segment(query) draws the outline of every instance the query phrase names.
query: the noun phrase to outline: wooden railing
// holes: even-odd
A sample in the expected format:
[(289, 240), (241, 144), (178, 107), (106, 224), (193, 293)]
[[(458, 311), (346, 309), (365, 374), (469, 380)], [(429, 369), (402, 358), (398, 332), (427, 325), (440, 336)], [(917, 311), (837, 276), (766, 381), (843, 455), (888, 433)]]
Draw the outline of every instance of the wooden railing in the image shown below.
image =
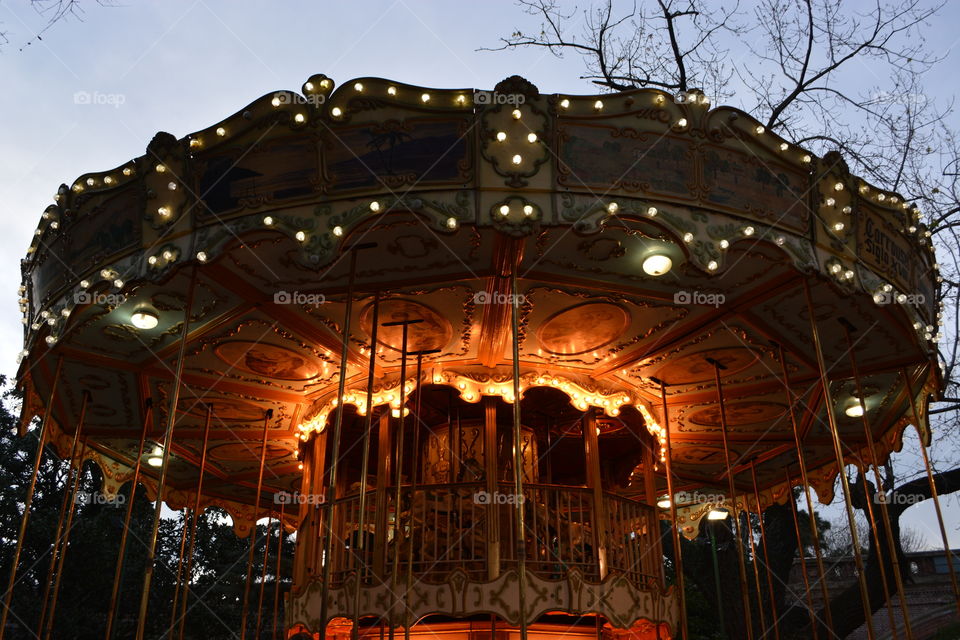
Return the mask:
[[(417, 582), (441, 582), (454, 569), (462, 569), (473, 580), (484, 581), (517, 564), (519, 551), (516, 531), (517, 501), (510, 484), (501, 483), (491, 495), (483, 482), (403, 487), (400, 493), (399, 523), (395, 518), (395, 488), (381, 493), (379, 505), (375, 489), (367, 493), (362, 533), (359, 529), (359, 494), (336, 499), (332, 508), (333, 539), (330, 570), (332, 587), (341, 583), (350, 575), (358, 572), (364, 582), (390, 579), (395, 570), (400, 581), (410, 573)], [(594, 494), (589, 488), (527, 483), (523, 489), (526, 570), (546, 579), (561, 579), (570, 569), (577, 568), (587, 580), (596, 582), (611, 574), (623, 575), (639, 586), (659, 583), (662, 569), (656, 514), (653, 508), (625, 497), (603, 492), (602, 505), (594, 505)], [(301, 534), (317, 536), (317, 532), (301, 531)]]

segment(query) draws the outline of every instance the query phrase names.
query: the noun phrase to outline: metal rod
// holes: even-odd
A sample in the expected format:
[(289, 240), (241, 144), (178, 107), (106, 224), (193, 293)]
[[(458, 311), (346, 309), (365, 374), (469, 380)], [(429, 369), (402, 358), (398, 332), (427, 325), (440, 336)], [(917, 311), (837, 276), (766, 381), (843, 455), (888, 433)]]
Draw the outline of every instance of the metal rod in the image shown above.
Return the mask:
[(906, 369), (900, 369), (910, 402), (911, 409), (914, 419), (914, 425), (918, 435), (919, 443), (935, 509), (946, 556), (947, 566), (949, 571), (957, 609), (960, 611), (960, 591), (955, 570), (953, 566), (953, 555), (949, 544), (936, 485), (926, 448), (920, 418), (916, 404), (916, 398)]
[[(861, 410), (861, 419), (870, 457), (869, 463), (873, 468), (877, 492), (884, 492), (883, 482), (879, 469), (878, 458), (869, 421), (863, 388), (851, 333), (852, 326), (846, 319), (841, 318), (848, 349), (852, 371), (856, 385), (858, 400)], [(909, 611), (900, 568), (900, 564), (893, 538), (892, 526), (886, 501), (880, 500), (880, 509), (886, 535), (887, 548), (904, 623), (906, 640), (913, 640)], [(897, 639), (897, 630), (887, 578), (881, 550), (880, 533), (874, 511), (872, 497), (867, 489), (867, 481), (864, 476), (864, 488), (869, 517), (874, 531), (875, 549), (879, 562), (884, 589), (884, 595), (888, 606), (886, 607), (894, 639)]]
[(349, 341), (358, 254), (361, 250), (375, 246), (374, 242), (360, 245), (355, 245), (349, 249), (350, 256), (348, 282), (341, 339), (341, 349), (338, 382), (337, 399), (333, 428), (331, 436), (332, 440), (324, 507), (325, 515), (323, 522), (323, 548), (321, 556), (322, 568), (322, 577), (319, 638), (325, 640), (327, 629), (327, 617), (333, 530), (332, 526), (334, 494), (336, 482), (336, 473), (339, 460), (339, 449), (343, 419), (345, 386), (347, 375), (347, 364), (349, 353)]
[[(407, 573), (405, 591), (405, 603), (413, 586), (413, 537), (414, 527), (413, 508), (417, 483), (418, 461), (420, 454), (419, 428), (422, 394), (422, 359), (425, 352), (421, 350), (416, 352), (417, 359), (416, 364), (416, 379), (417, 397), (415, 409), (416, 418), (413, 422), (413, 444), (411, 460), (410, 494), (411, 498), (410, 535), (407, 558)], [(411, 631), (410, 610), (408, 605), (405, 612), (405, 623), (404, 627), (405, 639), (409, 640)], [(434, 353), (440, 350), (432, 350), (425, 353)], [(401, 406), (401, 413), (405, 408)]]
[(759, 559), (756, 548), (750, 517), (749, 500), (744, 495), (743, 504), (747, 524), (746, 533), (749, 544), (749, 548), (751, 555), (751, 565), (756, 593), (756, 604), (760, 622), (761, 636), (766, 636), (769, 632), (766, 621), (762, 599), (762, 591), (759, 573)]
[[(713, 524), (708, 522), (707, 526), (711, 544), (711, 552), (717, 603), (717, 610), (719, 621), (719, 626), (721, 630), (725, 630), (723, 607), (724, 601), (720, 578), (715, 536), (713, 530)], [(659, 623), (658, 625), (658, 637), (659, 635)]]
[(47, 579), (44, 586), (39, 621), (38, 619), (37, 633), (42, 636), (44, 631), (51, 590), (55, 578), (67, 514), (68, 510), (72, 510), (74, 506), (71, 502), (73, 481), (75, 475), (73, 465), (75, 459), (87, 408), (89, 394), (84, 390), (78, 422), (72, 441), (71, 449), (67, 461), (63, 487), (63, 495), (62, 502), (51, 551)]
[(512, 354), (513, 398), (513, 441), (515, 506), (516, 510), (516, 529), (518, 561), (517, 566), (519, 582), (519, 594), (518, 601), (520, 621), (520, 640), (527, 640), (526, 597), (527, 586), (526, 571), (526, 533), (524, 508), (522, 471), (523, 467), (521, 421), (520, 358), (519, 345), (520, 338), (519, 327), (519, 312), (520, 296), (517, 271), (519, 266), (514, 264), (511, 275), (511, 290), (513, 295), (511, 301)]
[(170, 622), (168, 629), (164, 636), (172, 637), (175, 628), (177, 624), (178, 604), (180, 600), (181, 587), (184, 565), (184, 559), (187, 541), (189, 525), (189, 509), (184, 506), (181, 533), (181, 537), (177, 569), (175, 576), (175, 587), (173, 601), (171, 609)]
[[(769, 559), (767, 538), (763, 516), (763, 512), (760, 502), (760, 495), (756, 472), (755, 462), (751, 462), (751, 472), (758, 517), (761, 534), (762, 549), (764, 559), (766, 580), (769, 594), (772, 621), (775, 639), (779, 640), (780, 636), (779, 631), (779, 625), (773, 581), (772, 570)], [(760, 601), (759, 592), (758, 592), (758, 605)]]
[(160, 474), (158, 481), (153, 523), (147, 546), (147, 557), (137, 623), (136, 640), (143, 640), (145, 633), (150, 591), (156, 558), (156, 546), (163, 503), (163, 493), (165, 489), (173, 439), (173, 434), (180, 394), (180, 389), (193, 302), (197, 277), (196, 268), (194, 268), (190, 281), (185, 307), (180, 340), (165, 433), (163, 441), (163, 453)]
[(833, 398), (829, 385), (826, 364), (809, 285), (805, 279), (803, 284), (808, 313), (810, 320), (811, 332), (816, 353), (822, 391), (829, 424), (829, 428), (843, 493), (846, 513), (851, 532), (854, 558), (858, 574), (858, 581), (868, 639), (875, 639), (869, 595), (866, 584), (861, 550), (851, 498), (851, 492), (846, 474), (838, 425), (835, 417)]
[(720, 372), (724, 365), (711, 358), (706, 359), (714, 368), (721, 422), (721, 430), (725, 462), (725, 472), (727, 476), (732, 511), (731, 516), (735, 525), (734, 532), (738, 550), (738, 563), (741, 595), (743, 603), (747, 635), (749, 639), (753, 640), (752, 618), (745, 566), (744, 550), (741, 527), (740, 513), (737, 507), (737, 495), (733, 472), (730, 465), (730, 455), (727, 431), (725, 404)]
[[(280, 588), (280, 578), (282, 566), (281, 564), (283, 552), (284, 522), (285, 508), (285, 502), (281, 502), (278, 525), (278, 532), (277, 555), (276, 560), (273, 611), (272, 640), (276, 640), (278, 633), (278, 627), (280, 623), (279, 616)], [(285, 635), (281, 632), (281, 636)]]
[(793, 485), (789, 473), (789, 469), (785, 469), (786, 485), (787, 490), (790, 494), (789, 500), (796, 536), (800, 561), (802, 579), (804, 584), (810, 622), (812, 632), (815, 640), (819, 640), (818, 625), (811, 592), (809, 577), (806, 565), (806, 560), (804, 546), (799, 525), (799, 519), (796, 505), (796, 501), (792, 491)]
[(662, 380), (650, 379), (659, 384), (661, 397), (666, 450), (664, 459), (665, 463), (670, 507), (671, 524), (674, 552), (674, 562), (676, 582), (679, 594), (680, 620), (683, 640), (690, 639), (687, 620), (685, 591), (685, 583), (683, 571), (680, 535), (677, 514), (672, 467), (672, 454), (669, 415), (665, 390), (665, 384)]
[(814, 507), (799, 430), (794, 409), (794, 395), (791, 389), (782, 345), (777, 344), (784, 387), (788, 405), (803, 490), (808, 508), (809, 523), (818, 571), (818, 580), (824, 605), (827, 627), (831, 634), (836, 637), (834, 627), (827, 583)]
[(273, 409), (267, 409), (264, 417), (257, 487), (254, 498), (253, 511), (253, 520), (251, 525), (250, 540), (248, 547), (246, 576), (243, 597), (241, 619), (240, 640), (245, 638), (247, 623), (250, 584), (252, 577), (254, 555), (257, 532), (257, 524), (263, 481), (263, 476), (265, 465), (269, 422), (273, 413)]
[[(360, 601), (361, 585), (365, 568), (365, 526), (367, 482), (367, 477), (369, 472), (370, 438), (372, 428), (374, 411), (373, 402), (373, 387), (375, 378), (376, 356), (378, 341), (380, 292), (376, 291), (374, 298), (372, 316), (370, 355), (368, 368), (366, 400), (366, 414), (363, 434), (358, 523), (357, 560), (358, 571), (353, 596), (353, 619), (352, 636), (353, 640), (357, 640), (359, 636)], [(379, 455), (383, 455), (384, 451), (378, 451)]]
[(188, 602), (190, 590), (193, 557), (196, 539), (196, 531), (199, 519), (202, 515), (200, 506), (208, 449), (209, 434), (212, 418), (212, 405), (208, 404), (205, 421), (198, 481), (190, 525), (189, 542), (186, 564), (186, 578), (181, 605), (181, 611), (179, 621), (178, 640), (183, 640), (185, 628), (186, 616), (188, 612)]
[(24, 508), (22, 516), (14, 554), (11, 563), (10, 574), (7, 587), (4, 596), (2, 611), (0, 615), (0, 640), (5, 636), (6, 624), (11, 605), (13, 590), (15, 585), (20, 557), (27, 528), (39, 470), (48, 436), (49, 426), (53, 410), (53, 402), (62, 369), (63, 358), (61, 354), (58, 358), (45, 411), (40, 425), (37, 448), (28, 489), (24, 501)]
[(272, 517), (268, 517), (268, 521), (266, 527), (266, 533), (264, 543), (264, 552), (262, 560), (261, 583), (259, 593), (257, 615), (254, 638), (259, 640), (261, 636), (261, 632), (262, 614), (264, 601), (266, 580), (267, 576), (269, 556), (270, 544), (271, 540), (270, 531), (272, 523)]
[(144, 447), (152, 416), (152, 398), (147, 398), (142, 429), (131, 483), (131, 487), (124, 519), (117, 559), (106, 626), (105, 640), (112, 640), (112, 634), (116, 611), (127, 539), (129, 531), (129, 526), (133, 511), (137, 485), (139, 481)]

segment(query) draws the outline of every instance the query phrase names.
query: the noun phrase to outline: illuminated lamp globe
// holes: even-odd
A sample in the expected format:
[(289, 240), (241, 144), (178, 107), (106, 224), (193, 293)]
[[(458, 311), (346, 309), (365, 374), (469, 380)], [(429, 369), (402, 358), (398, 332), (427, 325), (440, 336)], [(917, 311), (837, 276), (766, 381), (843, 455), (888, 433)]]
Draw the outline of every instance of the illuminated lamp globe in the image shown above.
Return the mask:
[(652, 254), (644, 259), (642, 266), (644, 272), (651, 276), (662, 276), (669, 272), (672, 267), (672, 261), (669, 256), (662, 254)]
[(856, 398), (845, 409), (845, 413), (848, 417), (857, 418), (863, 416), (864, 411), (861, 403)]
[(131, 316), (131, 321), (136, 328), (147, 330), (157, 327), (159, 321), (158, 314), (151, 309), (142, 307), (135, 310)]

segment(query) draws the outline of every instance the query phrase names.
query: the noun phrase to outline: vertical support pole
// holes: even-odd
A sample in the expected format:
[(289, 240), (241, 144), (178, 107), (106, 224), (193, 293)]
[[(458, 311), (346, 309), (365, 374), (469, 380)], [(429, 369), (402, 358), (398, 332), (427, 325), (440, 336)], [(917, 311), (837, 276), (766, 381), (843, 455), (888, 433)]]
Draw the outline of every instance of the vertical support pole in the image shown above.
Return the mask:
[[(645, 502), (656, 515), (656, 483), (654, 468), (656, 453), (654, 446), (655, 441), (648, 432), (644, 431), (642, 443), (642, 459)], [(665, 574), (663, 570), (663, 556), (661, 538), (659, 531), (659, 518), (655, 517), (648, 520), (648, 527), (651, 543), (651, 550), (643, 552), (645, 558), (652, 552), (654, 556), (653, 562), (649, 562), (650, 574), (658, 577), (660, 589), (665, 589)]]
[(482, 400), (484, 411), (484, 463), (485, 490), (489, 497), (488, 502), (484, 506), (486, 524), (485, 531), (487, 539), (487, 578), (490, 582), (500, 576), (500, 535), (499, 510), (495, 495), (498, 491), (497, 410), (495, 397), (483, 396)]
[(325, 640), (327, 631), (327, 617), (333, 530), (333, 506), (343, 418), (345, 385), (347, 376), (347, 363), (349, 352), (349, 340), (356, 274), (357, 260), (359, 251), (376, 246), (375, 243), (354, 244), (350, 249), (349, 273), (343, 324), (341, 335), (341, 350), (336, 408), (332, 434), (330, 464), (327, 470), (327, 489), (325, 493), (325, 510), (323, 538), (322, 567), (322, 577), (319, 640)]
[(267, 409), (264, 418), (261, 445), (261, 451), (256, 492), (254, 498), (253, 513), (247, 557), (247, 565), (242, 607), (241, 620), (240, 639), (244, 640), (246, 633), (250, 584), (252, 576), (257, 527), (258, 513), (260, 509), (261, 496), (266, 456), (266, 451), (269, 423), (273, 413), (273, 409)]
[(846, 513), (851, 532), (855, 564), (858, 572), (858, 582), (868, 639), (873, 640), (875, 637), (872, 620), (872, 612), (865, 577), (861, 550), (851, 498), (849, 483), (846, 475), (842, 449), (834, 408), (833, 396), (830, 389), (825, 360), (813, 303), (808, 282), (804, 280), (804, 291), (811, 328), (811, 332), (817, 358), (820, 380), (835, 458), (843, 492)]
[(835, 636), (834, 627), (825, 570), (814, 508), (799, 429), (794, 410), (794, 395), (791, 388), (786, 366), (785, 355), (782, 345), (777, 344), (783, 383), (789, 411), (803, 489), (808, 509), (809, 526), (811, 533), (818, 572), (818, 579), (824, 604), (824, 608), (827, 626), (830, 633)]
[[(761, 538), (765, 569), (765, 573), (770, 601), (771, 616), (775, 639), (779, 640), (779, 626), (775, 595), (772, 577), (772, 571), (769, 559), (768, 547), (762, 508), (760, 502), (760, 495), (756, 473), (755, 462), (751, 462), (751, 472), (753, 484), (755, 501), (757, 506), (757, 512), (761, 534)], [(758, 605), (760, 600), (758, 588)]]
[(207, 455), (209, 434), (212, 418), (212, 406), (208, 404), (205, 421), (198, 481), (190, 526), (189, 541), (185, 572), (186, 576), (181, 605), (178, 634), (178, 640), (183, 640), (186, 616), (188, 612), (188, 602), (190, 590), (192, 567), (192, 561), (195, 547), (197, 523), (202, 514), (200, 507)]
[[(37, 629), (38, 635), (42, 635), (45, 628), (51, 588), (54, 582), (64, 534), (64, 525), (68, 510), (72, 510), (76, 506), (71, 503), (74, 474), (73, 465), (80, 439), (88, 401), (89, 394), (84, 390), (78, 423), (74, 435), (69, 456), (67, 462), (63, 488), (63, 497), (52, 548), (47, 578), (43, 592), (40, 616)], [(82, 468), (82, 462), (78, 467), (78, 475)]]
[[(356, 565), (358, 568), (353, 597), (353, 624), (351, 634), (353, 640), (358, 640), (359, 635), (360, 601), (361, 586), (369, 569), (367, 565), (366, 535), (367, 481), (369, 470), (369, 451), (374, 409), (372, 405), (378, 340), (380, 294), (378, 290), (374, 297), (372, 316), (370, 353), (367, 380), (366, 403), (366, 412), (362, 442), (362, 451), (361, 472), (358, 505), (358, 540), (354, 546), (357, 557)], [(378, 492), (381, 485), (378, 474)], [(384, 450), (380, 449), (381, 458)]]
[(387, 553), (388, 508), (388, 497), (387, 492), (390, 481), (392, 458), (391, 434), (389, 428), (390, 412), (388, 408), (379, 414), (378, 423), (378, 448), (376, 498), (376, 532), (374, 554), (374, 573), (380, 581), (386, 577)]
[(921, 421), (916, 404), (916, 397), (913, 391), (909, 376), (905, 368), (901, 372), (910, 402), (911, 409), (914, 419), (914, 425), (918, 435), (920, 448), (934, 504), (945, 553), (948, 570), (950, 574), (953, 591), (958, 612), (960, 612), (960, 591), (955, 570), (953, 566), (954, 559), (949, 544), (944, 523), (938, 492), (927, 452), (923, 432), (921, 428)]
[(197, 275), (196, 266), (190, 276), (190, 283), (184, 310), (184, 316), (173, 382), (165, 432), (163, 440), (163, 454), (159, 480), (158, 481), (153, 523), (147, 546), (147, 557), (137, 623), (136, 640), (144, 639), (151, 586), (156, 558), (156, 547), (163, 502), (163, 493), (166, 487), (167, 475), (179, 400), (182, 376)]
[[(721, 422), (721, 430), (725, 462), (725, 472), (728, 482), (728, 488), (731, 505), (731, 518), (735, 526), (734, 531), (738, 552), (738, 563), (741, 595), (744, 608), (744, 614), (748, 639), (753, 640), (753, 635), (751, 609), (745, 567), (744, 550), (740, 514), (737, 504), (738, 499), (733, 471), (730, 465), (730, 455), (728, 438), (724, 396), (720, 373), (725, 366), (710, 357), (706, 359), (714, 368)], [(749, 512), (747, 512), (747, 520), (749, 525)]]
[(748, 540), (751, 557), (751, 566), (754, 577), (754, 583), (756, 591), (756, 605), (760, 623), (761, 636), (766, 636), (769, 632), (764, 611), (762, 600), (762, 591), (759, 570), (759, 557), (756, 549), (750, 516), (749, 500), (744, 495), (743, 502), (745, 519), (747, 524), (745, 532)]
[(186, 547), (189, 525), (189, 509), (185, 507), (183, 513), (177, 570), (175, 576), (175, 586), (173, 602), (171, 608), (170, 622), (167, 631), (164, 635), (171, 638), (177, 623), (177, 617), (180, 600), (181, 589)]
[(788, 501), (790, 503), (792, 516), (794, 524), (800, 562), (802, 579), (804, 584), (810, 622), (810, 627), (813, 633), (814, 640), (819, 640), (818, 625), (813, 603), (809, 577), (806, 564), (805, 550), (800, 530), (798, 513), (795, 499), (792, 492), (793, 483), (790, 477), (789, 469), (785, 469), (786, 489), (790, 494)]
[(593, 510), (593, 521), (594, 543), (600, 581), (606, 578), (607, 572), (607, 562), (605, 541), (606, 523), (606, 516), (603, 501), (603, 492), (600, 465), (599, 447), (596, 415), (594, 407), (588, 407), (581, 420), (584, 436), (587, 477), (587, 483), (592, 492)]
[(653, 382), (659, 384), (661, 398), (666, 451), (665, 456), (665, 463), (670, 507), (671, 526), (674, 551), (674, 562), (677, 586), (679, 594), (681, 632), (683, 640), (690, 640), (688, 628), (685, 592), (685, 581), (683, 571), (679, 524), (677, 518), (677, 514), (672, 466), (672, 455), (669, 414), (665, 389), (665, 383), (661, 380), (650, 378)]
[(268, 517), (264, 545), (264, 551), (262, 559), (261, 584), (259, 591), (257, 617), (256, 621), (254, 638), (258, 640), (261, 638), (261, 626), (267, 574), (268, 570), (269, 553), (271, 540), (270, 532), (272, 524), (272, 517)]
[[(279, 614), (280, 588), (282, 564), (284, 528), (285, 503), (281, 501), (278, 525), (278, 540), (277, 553), (274, 577), (275, 578), (273, 607), (272, 630), (271, 636), (272, 640), (276, 640), (280, 623)], [(281, 630), (281, 635), (284, 635)]]
[(520, 371), (519, 352), (519, 312), (520, 296), (517, 271), (519, 266), (514, 263), (511, 274), (512, 290), (511, 309), (512, 351), (513, 402), (513, 441), (514, 491), (517, 498), (515, 502), (518, 558), (519, 597), (518, 601), (520, 620), (520, 640), (527, 640), (527, 625), (525, 600), (527, 587), (526, 572), (526, 553), (524, 501), (520, 499), (523, 495), (523, 461), (522, 452)]
[(58, 358), (46, 407), (39, 431), (37, 449), (32, 470), (31, 478), (24, 501), (24, 508), (14, 553), (11, 563), (10, 574), (7, 587), (4, 596), (2, 611), (0, 615), (0, 640), (5, 636), (6, 624), (11, 605), (13, 590), (16, 583), (19, 561), (27, 528), (38, 475), (44, 449), (47, 442), (49, 427), (53, 410), (53, 403), (62, 368), (63, 358), (61, 354)]
[(131, 487), (122, 530), (110, 601), (106, 626), (105, 640), (112, 640), (113, 625), (116, 615), (116, 611), (127, 539), (129, 531), (129, 526), (133, 511), (137, 485), (139, 481), (144, 447), (148, 430), (152, 419), (152, 399), (148, 397), (145, 408), (143, 424), (131, 483)]
[[(840, 321), (844, 329), (853, 374), (856, 386), (858, 399), (861, 409), (861, 420), (870, 458), (869, 463), (873, 468), (877, 492), (883, 492), (883, 481), (879, 471), (878, 458), (869, 421), (864, 392), (855, 353), (855, 346), (851, 334), (852, 325), (842, 317)], [(913, 640), (908, 606), (900, 569), (900, 564), (893, 538), (893, 533), (886, 501), (880, 502), (881, 516), (883, 520), (885, 536), (894, 579), (904, 623), (907, 640)], [(887, 612), (894, 640), (897, 638), (897, 629), (883, 556), (881, 552), (880, 530), (875, 515), (872, 497), (867, 489), (866, 470), (867, 465), (863, 466), (865, 498), (874, 535), (875, 547), (880, 566)]]

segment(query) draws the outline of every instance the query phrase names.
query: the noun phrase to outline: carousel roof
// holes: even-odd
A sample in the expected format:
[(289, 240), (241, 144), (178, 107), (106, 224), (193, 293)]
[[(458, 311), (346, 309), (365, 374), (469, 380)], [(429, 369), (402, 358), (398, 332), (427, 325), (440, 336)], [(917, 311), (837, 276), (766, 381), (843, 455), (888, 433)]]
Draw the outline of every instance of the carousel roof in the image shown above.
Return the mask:
[[(653, 89), (594, 96), (542, 95), (528, 81), (510, 77), (492, 91), (428, 89), (371, 77), (353, 80), (338, 88), (320, 74), (295, 91), (268, 93), (219, 123), (179, 139), (159, 132), (141, 157), (64, 185), (45, 212), (22, 267), (25, 347), (18, 379), (25, 389), (24, 419), (43, 412), (61, 358), (58, 388), (50, 405), (61, 453), (68, 449), (85, 390), (91, 395), (85, 428), (90, 450), (113, 488), (129, 477), (149, 397), (154, 402), (148, 433), (156, 441), (166, 426), (187, 304), (191, 299), (167, 501), (184, 505), (197, 478), (203, 422), (209, 406), (214, 417), (204, 491), (210, 501), (250, 520), (264, 419), (269, 429), (267, 491), (299, 487), (298, 447), (311, 431), (323, 429), (334, 405), (351, 245), (376, 243), (358, 255), (345, 402), (363, 411), (373, 294), (382, 292), (381, 319), (422, 318), (411, 330), (411, 349), (439, 349), (426, 360), (424, 383), (450, 385), (468, 403), (492, 394), (511, 401), (510, 274), (517, 272), (521, 299), (521, 369), (524, 389), (553, 385), (568, 394), (575, 408), (598, 407), (613, 419), (631, 405), (654, 435), (663, 437), (658, 379), (667, 384), (675, 471), (688, 487), (726, 486), (713, 361), (721, 362), (733, 467), (746, 487), (754, 464), (767, 500), (782, 495), (785, 469), (797, 461), (777, 350), (782, 345), (791, 385), (807, 411), (796, 411), (813, 485), (829, 501), (836, 470), (803, 288), (808, 283), (821, 331), (841, 436), (852, 462), (866, 445), (860, 419), (845, 412), (856, 393), (843, 326), (851, 326), (872, 434), (883, 456), (895, 449), (910, 413), (902, 369), (920, 400), (938, 389), (934, 344), (938, 314), (935, 256), (917, 210), (899, 196), (855, 177), (836, 153), (821, 158), (778, 137), (741, 110), (710, 106), (701, 92), (676, 97)], [(375, 404), (395, 402), (400, 357), (398, 331), (383, 329), (377, 355)]]

